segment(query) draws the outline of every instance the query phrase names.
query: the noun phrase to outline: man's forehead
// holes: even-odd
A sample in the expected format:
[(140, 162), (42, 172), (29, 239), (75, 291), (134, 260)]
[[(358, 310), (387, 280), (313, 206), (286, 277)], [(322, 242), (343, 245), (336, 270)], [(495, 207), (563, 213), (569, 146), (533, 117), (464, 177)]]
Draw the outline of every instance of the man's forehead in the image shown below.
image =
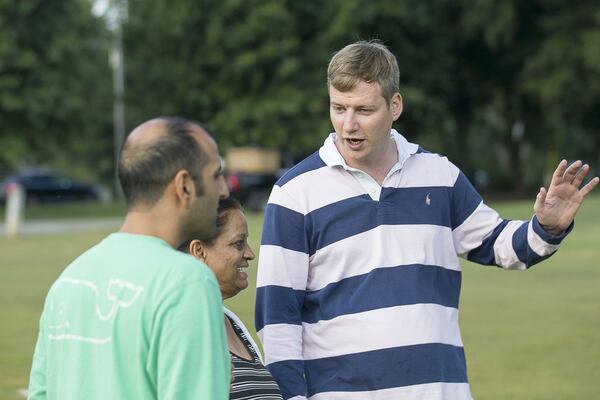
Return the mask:
[(335, 103), (344, 103), (348, 102), (357, 103), (371, 103), (374, 101), (384, 100), (381, 89), (378, 83), (373, 83), (361, 82), (351, 89), (346, 91), (341, 91), (330, 85), (329, 88), (329, 92), (330, 102)]
[(207, 167), (212, 171), (222, 169), (224, 162), (220, 155), (218, 151), (218, 147), (215, 141), (201, 126), (195, 125), (195, 129), (192, 131), (192, 135), (201, 147), (205, 157), (207, 157)]
[(224, 165), (224, 161), (218, 152), (218, 148), (216, 144), (212, 138), (208, 136), (208, 140), (202, 144), (205, 155), (207, 156), (208, 162), (207, 164), (210, 169), (214, 171), (214, 170), (223, 169)]
[(197, 125), (194, 125), (194, 129), (191, 132), (192, 135), (205, 152), (210, 153), (217, 153), (217, 147), (215, 142), (213, 138), (201, 127)]
[(372, 92), (381, 93), (382, 89), (381, 85), (376, 81), (371, 82), (360, 80), (355, 83), (352, 87), (339, 89), (331, 84), (328, 84), (328, 89), (331, 94), (331, 92), (342, 93), (346, 93), (355, 91), (368, 92), (366, 91)]

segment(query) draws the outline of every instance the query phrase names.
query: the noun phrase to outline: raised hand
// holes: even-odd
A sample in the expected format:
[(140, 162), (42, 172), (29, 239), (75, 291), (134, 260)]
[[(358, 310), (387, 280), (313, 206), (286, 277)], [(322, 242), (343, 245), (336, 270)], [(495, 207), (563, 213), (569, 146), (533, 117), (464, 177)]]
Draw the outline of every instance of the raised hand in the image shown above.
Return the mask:
[(548, 232), (555, 234), (559, 234), (569, 227), (575, 216), (585, 197), (600, 181), (597, 176), (580, 189), (580, 185), (589, 171), (589, 165), (584, 164), (579, 160), (568, 166), (566, 160), (562, 160), (559, 164), (553, 175), (548, 191), (543, 186), (537, 195), (534, 207), (535, 213), (542, 227)]

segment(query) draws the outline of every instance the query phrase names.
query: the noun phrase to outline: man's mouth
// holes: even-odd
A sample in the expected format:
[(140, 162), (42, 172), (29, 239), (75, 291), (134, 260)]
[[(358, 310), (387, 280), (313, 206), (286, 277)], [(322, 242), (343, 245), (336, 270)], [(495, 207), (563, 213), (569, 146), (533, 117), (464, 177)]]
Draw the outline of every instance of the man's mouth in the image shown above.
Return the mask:
[(358, 144), (363, 142), (365, 140), (363, 139), (347, 139), (350, 143), (354, 144)]
[(350, 148), (357, 149), (362, 145), (365, 140), (366, 139), (352, 138), (346, 138), (345, 140)]

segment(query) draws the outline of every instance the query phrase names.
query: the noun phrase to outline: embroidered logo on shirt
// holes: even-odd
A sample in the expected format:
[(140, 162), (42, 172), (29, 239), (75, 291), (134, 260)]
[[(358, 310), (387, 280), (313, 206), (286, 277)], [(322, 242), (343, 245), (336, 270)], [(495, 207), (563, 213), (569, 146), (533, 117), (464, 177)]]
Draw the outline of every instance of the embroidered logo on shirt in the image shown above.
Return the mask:
[(430, 193), (428, 193), (425, 198), (425, 203), (428, 207), (429, 205), (430, 207), (431, 203)]

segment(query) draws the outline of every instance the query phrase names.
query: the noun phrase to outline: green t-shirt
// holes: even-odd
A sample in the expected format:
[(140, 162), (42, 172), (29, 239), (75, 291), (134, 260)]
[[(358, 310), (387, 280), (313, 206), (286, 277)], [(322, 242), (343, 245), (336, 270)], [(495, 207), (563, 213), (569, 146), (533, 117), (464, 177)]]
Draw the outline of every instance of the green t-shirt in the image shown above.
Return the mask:
[(40, 321), (40, 330), (34, 355), (29, 387), (29, 399), (178, 399), (210, 400), (229, 399), (230, 361), (225, 338), (221, 295), (214, 275), (205, 265), (188, 255), (174, 250), (164, 241), (155, 237), (121, 233), (113, 233), (72, 262), (53, 285), (48, 294)]

